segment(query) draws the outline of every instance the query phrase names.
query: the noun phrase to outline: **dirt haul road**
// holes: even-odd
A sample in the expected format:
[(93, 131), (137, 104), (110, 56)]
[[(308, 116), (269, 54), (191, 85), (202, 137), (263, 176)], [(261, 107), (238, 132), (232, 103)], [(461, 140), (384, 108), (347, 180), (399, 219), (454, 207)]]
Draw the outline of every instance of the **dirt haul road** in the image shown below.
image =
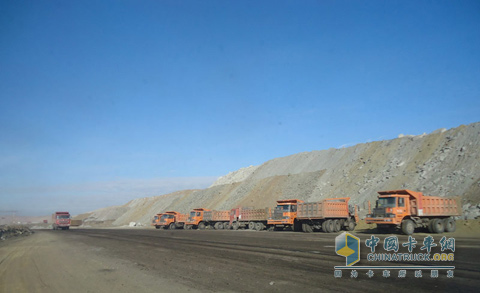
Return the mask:
[[(0, 243), (0, 292), (211, 292), (320, 292), (324, 291), (361, 292), (393, 291), (426, 292), (442, 291), (453, 292), (474, 292), (480, 285), (480, 252), (478, 238), (455, 237), (455, 258), (453, 262), (431, 263), (427, 265), (454, 265), (454, 278), (448, 278), (445, 271), (440, 270), (438, 278), (430, 278), (430, 270), (422, 270), (422, 278), (416, 278), (413, 271), (407, 271), (406, 278), (398, 278), (398, 270), (392, 270), (389, 278), (382, 277), (382, 270), (374, 270), (375, 275), (369, 279), (365, 270), (357, 270), (358, 278), (350, 278), (350, 270), (344, 270), (342, 278), (334, 278), (334, 266), (345, 266), (345, 258), (334, 254), (336, 235), (320, 233), (311, 234), (283, 232), (154, 230), (150, 229), (99, 229), (77, 230), (61, 231), (38, 231), (32, 236), (11, 239)], [(364, 243), (371, 234), (354, 232), (361, 240), (361, 262), (355, 265), (418, 265), (427, 263), (407, 262), (386, 263), (366, 261), (366, 254), (371, 251)], [(419, 252), (426, 234), (416, 234), (417, 245), (413, 252)], [(376, 248), (376, 252), (383, 252), (383, 240), (387, 235), (377, 235), (381, 240)], [(433, 235), (438, 246), (432, 249), (432, 253), (440, 252), (439, 235)], [(408, 241), (404, 235), (397, 235), (401, 243)], [(400, 245), (399, 253), (406, 249)]]

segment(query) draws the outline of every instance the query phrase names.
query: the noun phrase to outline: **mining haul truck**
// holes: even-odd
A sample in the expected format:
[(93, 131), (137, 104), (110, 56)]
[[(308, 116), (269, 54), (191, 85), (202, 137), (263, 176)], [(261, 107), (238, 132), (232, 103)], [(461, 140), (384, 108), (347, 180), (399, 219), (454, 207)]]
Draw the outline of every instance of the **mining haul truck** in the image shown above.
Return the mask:
[(69, 229), (71, 222), (71, 220), (69, 212), (54, 212), (56, 213), (52, 214), (52, 226), (53, 230), (58, 230), (60, 229), (65, 230)]
[(230, 229), (229, 223), (230, 219), (229, 211), (227, 210), (221, 211), (211, 210), (201, 208), (197, 209), (194, 209), (191, 211), (187, 221), (185, 224), (185, 229), (200, 229), (200, 230), (213, 228), (218, 230), (223, 229)]
[(301, 223), (303, 232), (308, 232), (321, 231), (329, 233), (334, 232), (338, 232), (342, 230), (353, 231), (355, 228), (358, 221), (358, 206), (349, 205), (350, 198), (331, 198), (316, 202), (297, 203), (297, 220)]
[(380, 191), (373, 213), (370, 211), (365, 220), (367, 224), (377, 224), (378, 231), (382, 233), (389, 233), (398, 228), (407, 235), (413, 234), (416, 228), (427, 228), (430, 233), (454, 232), (456, 228), (454, 216), (460, 216), (460, 213), (456, 199), (431, 196), (424, 196), (421, 192), (417, 192), (409, 190), (394, 190), (392, 191)]
[(173, 230), (174, 229), (180, 229), (184, 228), (185, 223), (187, 220), (188, 216), (175, 211), (168, 211), (164, 213), (163, 213), (159, 216), (159, 220), (156, 222), (155, 226), (157, 229), (161, 229), (160, 228)]

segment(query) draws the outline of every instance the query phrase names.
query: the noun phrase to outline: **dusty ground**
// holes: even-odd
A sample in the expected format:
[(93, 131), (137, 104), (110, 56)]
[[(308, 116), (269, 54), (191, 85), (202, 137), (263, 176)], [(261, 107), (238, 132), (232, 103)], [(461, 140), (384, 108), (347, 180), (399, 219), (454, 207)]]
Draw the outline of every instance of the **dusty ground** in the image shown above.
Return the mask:
[[(402, 291), (429, 292), (438, 290), (452, 292), (476, 291), (480, 284), (480, 251), (477, 238), (456, 236), (455, 261), (441, 264), (456, 266), (454, 279), (447, 278), (444, 270), (436, 280), (429, 277), (430, 271), (424, 271), (424, 278), (415, 278), (411, 270), (405, 279), (397, 278), (395, 269), (390, 278), (383, 278), (379, 270), (371, 280), (360, 269), (358, 279), (352, 279), (346, 270), (342, 279), (335, 279), (333, 266), (345, 264), (344, 259), (334, 253), (335, 234), (280, 232), (155, 230), (151, 229), (73, 229), (66, 231), (39, 230), (34, 235), (0, 242), (0, 292), (195, 292), (309, 292), (332, 291), (352, 292), (361, 291)], [(366, 260), (367, 249), (363, 243), (371, 235), (367, 232), (355, 231), (362, 241), (362, 262), (357, 265), (370, 265)], [(405, 235), (398, 235), (401, 242), (406, 240)], [(424, 235), (417, 235), (419, 241)]]

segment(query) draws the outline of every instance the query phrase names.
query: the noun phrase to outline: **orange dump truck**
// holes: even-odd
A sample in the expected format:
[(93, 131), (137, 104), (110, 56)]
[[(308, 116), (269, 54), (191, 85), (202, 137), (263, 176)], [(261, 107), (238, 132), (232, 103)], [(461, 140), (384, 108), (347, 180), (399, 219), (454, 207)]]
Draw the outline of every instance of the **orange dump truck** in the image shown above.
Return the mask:
[(289, 199), (287, 200), (278, 200), (277, 205), (270, 214), (267, 222), (267, 226), (268, 230), (275, 230), (285, 228), (290, 228), (294, 231), (301, 231), (301, 223), (297, 219), (297, 205), (304, 202), (302, 200), (294, 199)]
[(302, 230), (305, 232), (321, 231), (329, 233), (332, 232), (336, 232), (343, 230), (351, 231), (355, 229), (356, 224), (358, 221), (358, 206), (349, 206), (350, 197), (345, 198), (332, 198), (323, 200), (318, 202), (298, 203), (297, 208), (297, 219), (301, 224)]
[(157, 214), (153, 217), (151, 225), (155, 227), (157, 229), (161, 228), (160, 227), (158, 223), (159, 223), (162, 213), (159, 213)]
[(429, 232), (433, 233), (454, 232), (456, 228), (454, 217), (460, 215), (457, 201), (454, 199), (432, 196), (424, 196), (421, 192), (417, 192), (409, 190), (395, 190), (391, 191), (380, 191), (373, 213), (370, 211), (365, 220), (367, 224), (376, 223), (379, 231), (383, 233), (391, 232), (397, 228), (401, 229), (403, 233), (409, 235), (413, 234), (415, 228), (427, 228)]
[(187, 221), (188, 216), (175, 211), (168, 211), (160, 215), (158, 221), (155, 225), (157, 229), (163, 228), (164, 229), (172, 229), (170, 230), (184, 228), (185, 224)]
[(185, 226), (185, 229), (200, 229), (200, 230), (212, 228), (219, 229), (230, 229), (229, 223), (230, 217), (228, 210), (224, 211), (219, 211), (200, 208), (198, 209), (193, 209), (190, 213)]
[(231, 210), (230, 213), (230, 225), (234, 231), (240, 228), (246, 228), (259, 231), (265, 229), (268, 224), (268, 220), (270, 213), (270, 208), (258, 209), (252, 209), (239, 207)]

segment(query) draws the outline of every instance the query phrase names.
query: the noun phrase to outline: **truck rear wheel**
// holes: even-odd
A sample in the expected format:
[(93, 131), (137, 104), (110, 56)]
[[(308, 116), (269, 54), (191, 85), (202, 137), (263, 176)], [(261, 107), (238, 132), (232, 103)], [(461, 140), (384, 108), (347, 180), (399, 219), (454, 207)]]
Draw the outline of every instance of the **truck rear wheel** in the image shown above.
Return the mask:
[(249, 222), (248, 225), (248, 227), (250, 230), (254, 230), (255, 228), (255, 222)]
[(432, 225), (432, 229), (434, 233), (443, 233), (445, 229), (444, 223), (442, 219), (436, 218), (433, 221)]
[(303, 223), (302, 226), (302, 228), (303, 232), (308, 233), (312, 233), (313, 231), (313, 229), (311, 225), (307, 223)]
[(326, 226), (327, 222), (328, 221), (323, 221), (321, 225), (322, 230), (324, 233), (328, 233), (327, 230)]
[(334, 231), (334, 224), (332, 220), (330, 219), (329, 219), (325, 221), (325, 232), (330, 233)]
[(427, 228), (428, 232), (433, 233), (434, 233), (433, 228), (433, 220), (435, 219), (429, 219), (429, 221), (427, 225)]
[(415, 225), (413, 221), (409, 219), (407, 219), (403, 221), (401, 227), (403, 233), (407, 235), (411, 235), (413, 234), (415, 229)]
[(172, 230), (176, 229), (175, 223), (171, 223), (169, 226), (169, 229)]
[(264, 229), (265, 228), (263, 224), (264, 223), (258, 222), (257, 222), (255, 226), (255, 230), (260, 231)]
[(214, 225), (214, 229), (217, 230), (221, 229), (219, 228), (221, 227), (219, 227), (221, 223), (220, 222), (216, 222)]
[(335, 232), (339, 232), (341, 229), (341, 224), (339, 220), (337, 219), (336, 218), (333, 222), (334, 233)]
[(450, 218), (446, 218), (448, 219), (444, 219), (444, 222), (445, 232), (455, 232), (456, 228), (456, 224), (454, 219)]

